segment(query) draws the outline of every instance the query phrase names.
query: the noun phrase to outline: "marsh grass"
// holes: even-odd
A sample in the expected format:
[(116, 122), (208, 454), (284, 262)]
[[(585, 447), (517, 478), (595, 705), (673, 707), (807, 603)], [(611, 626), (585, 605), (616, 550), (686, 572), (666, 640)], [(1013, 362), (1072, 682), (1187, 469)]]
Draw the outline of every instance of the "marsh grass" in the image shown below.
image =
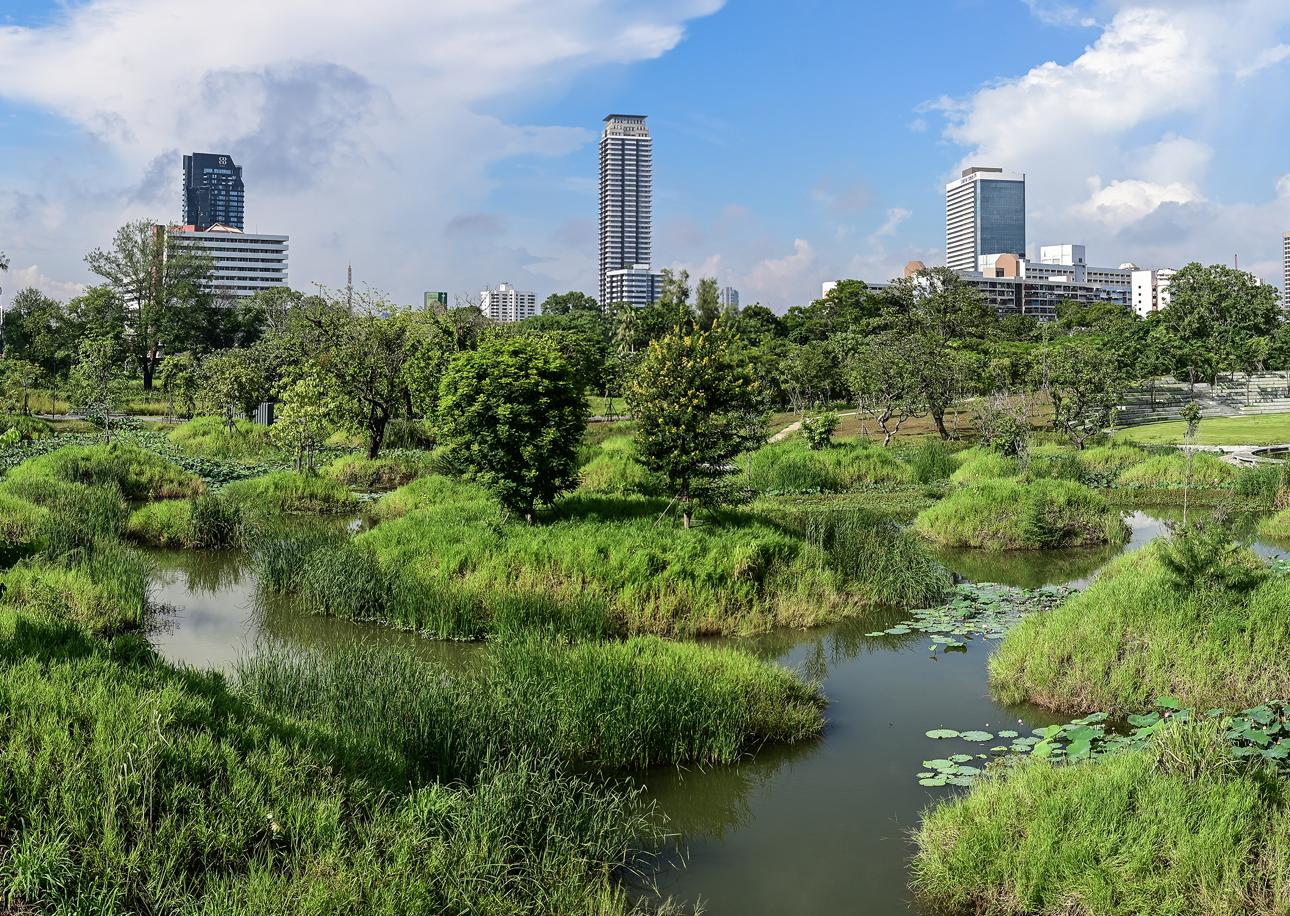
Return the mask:
[(947, 546), (1007, 550), (1084, 546), (1122, 542), (1128, 538), (1128, 530), (1117, 511), (1096, 493), (1080, 484), (1068, 480), (1038, 479), (1028, 481), (998, 479), (982, 481), (954, 491), (919, 515), (914, 525), (916, 531), (931, 540)]
[(959, 465), (953, 449), (940, 439), (925, 438), (916, 449), (909, 453), (907, 461), (910, 471), (911, 482), (922, 485), (932, 484), (948, 480)]
[(339, 457), (322, 468), (320, 472), (323, 476), (337, 481), (347, 487), (366, 491), (391, 490), (409, 483), (437, 467), (436, 457), (433, 453), (400, 451), (385, 453), (375, 459), (369, 459), (362, 455), (352, 454)]
[(615, 436), (607, 439), (598, 446), (590, 449), (589, 460), (581, 467), (579, 490), (590, 493), (614, 496), (661, 496), (665, 490), (665, 482), (661, 477), (648, 471), (638, 460), (633, 442), (628, 436)]
[[(1181, 489), (1188, 484), (1186, 455), (1179, 451), (1161, 455), (1155, 455), (1122, 471), (1117, 480), (1118, 486), (1148, 489)], [(1208, 453), (1196, 452), (1193, 457), (1191, 473), (1190, 486), (1198, 490), (1231, 488), (1241, 475), (1241, 470)]]
[[(598, 779), (574, 776), (532, 754), (472, 763), (468, 779), (457, 782), (402, 779), (414, 769), (395, 747), (376, 755), (360, 731), (269, 711), (230, 689), (221, 676), (168, 667), (135, 637), (100, 642), (69, 626), (0, 608), (0, 748), (0, 782), (5, 792), (0, 897), (16, 911), (119, 914), (150, 913), (316, 916), (347, 912), (392, 916), (410, 913), (542, 914), (546, 916), (624, 914), (635, 909), (617, 880), (659, 839), (658, 821), (637, 793)], [(402, 722), (390, 708), (384, 726)]]
[(1247, 767), (1234, 769), (1228, 749), (1215, 745), (1199, 724), (1165, 729), (1153, 749), (1112, 755), (1092, 764), (1058, 765), (1035, 759), (977, 783), (969, 793), (934, 805), (916, 833), (918, 852), (913, 865), (913, 885), (925, 901), (944, 912), (986, 912), (1009, 916), (1067, 913), (1097, 913), (1112, 916), (1152, 916), (1163, 913), (1221, 916), (1283, 914), (1290, 903), (1290, 815), (1285, 782)]
[[(1241, 709), (1255, 706), (1270, 697), (1290, 696), (1290, 666), (1277, 662), (1290, 656), (1290, 576), (1273, 572), (1247, 593), (1209, 586), (1180, 588), (1160, 560), (1158, 544), (1111, 563), (1090, 587), (1050, 613), (1029, 618), (1009, 633), (990, 662), (990, 684), (1003, 703), (1029, 702), (1064, 711), (1136, 711), (1148, 708), (1157, 696), (1175, 696), (1188, 707)], [(1240, 562), (1258, 562), (1247, 551)]]
[(357, 507), (357, 498), (345, 485), (334, 479), (313, 474), (284, 471), (277, 471), (265, 475), (232, 482), (222, 489), (222, 495), (232, 502), (242, 504), (250, 510), (261, 513), (296, 513), (325, 514), (352, 511)]
[(992, 449), (973, 447), (957, 454), (958, 465), (949, 478), (952, 483), (962, 485), (981, 481), (1015, 477), (1020, 474), (1020, 463), (1014, 458), (1006, 456)]
[(191, 549), (228, 549), (242, 546), (246, 535), (246, 526), (241, 505), (233, 502), (221, 495), (203, 495), (190, 500), (164, 500), (145, 504), (131, 512), (125, 531), (132, 540), (151, 546)]
[(124, 531), (128, 515), (128, 507), (116, 485), (99, 486), (70, 482), (53, 477), (30, 475), (10, 475), (0, 480), (0, 493), (12, 504), (24, 504), (43, 511), (15, 509), (15, 517), (36, 525), (27, 528), (24, 534), (29, 544), (52, 556), (89, 546), (101, 538), (116, 538)]
[(277, 649), (239, 665), (238, 683), (268, 709), (323, 721), (381, 754), (395, 754), (416, 768), (415, 778), (469, 778), (486, 760), (535, 753), (574, 764), (614, 770), (641, 769), (660, 764), (732, 763), (766, 742), (797, 742), (817, 736), (823, 726), (823, 701), (817, 688), (786, 670), (734, 649), (698, 646), (645, 637), (619, 642), (588, 643), (570, 647), (535, 638), (496, 644), (475, 673), (451, 675), (412, 653), (356, 645), (332, 655)]
[(746, 485), (755, 492), (763, 495), (802, 494), (826, 492), (843, 492), (854, 489), (900, 485), (911, 482), (911, 469), (889, 450), (867, 443), (838, 444), (817, 450), (810, 449), (801, 439), (790, 439), (781, 442), (769, 444), (739, 459)]
[(190, 497), (206, 492), (201, 479), (159, 455), (136, 446), (117, 443), (112, 445), (69, 445), (28, 460), (7, 472), (5, 481), (25, 481), (37, 478), (46, 478), (64, 482), (117, 488), (125, 498), (133, 500)]
[(146, 558), (116, 541), (103, 539), (86, 548), (79, 548), (56, 559), (32, 556), (0, 574), (4, 603), (32, 611), (51, 620), (71, 623), (97, 634), (110, 634), (141, 627), (147, 619), (152, 569)]
[(195, 418), (179, 425), (169, 432), (169, 439), (188, 453), (209, 458), (224, 459), (258, 458), (273, 450), (269, 434), (269, 427), (246, 420), (236, 420), (230, 432), (222, 418), (207, 416)]

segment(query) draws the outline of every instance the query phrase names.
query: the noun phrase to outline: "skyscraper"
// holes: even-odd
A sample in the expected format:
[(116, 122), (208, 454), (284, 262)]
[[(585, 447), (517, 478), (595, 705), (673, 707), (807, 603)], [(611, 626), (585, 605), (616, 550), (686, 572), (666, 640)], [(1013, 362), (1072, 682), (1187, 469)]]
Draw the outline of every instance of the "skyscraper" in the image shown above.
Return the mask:
[(960, 271), (978, 271), (980, 256), (992, 254), (1013, 254), (1024, 258), (1026, 249), (1025, 214), (1025, 174), (1009, 174), (998, 168), (973, 167), (964, 170), (961, 178), (946, 185), (946, 263), (949, 268)]
[(1282, 292), (1283, 296), (1282, 301), (1285, 308), (1290, 310), (1290, 232), (1286, 232), (1283, 238), (1283, 285)]
[[(647, 305), (652, 299), (641, 300), (642, 295), (653, 295), (656, 285), (650, 272), (652, 226), (652, 141), (643, 115), (612, 114), (606, 117), (600, 144), (599, 295), (602, 307), (622, 300)], [(643, 267), (648, 282), (613, 282), (623, 274), (610, 278), (613, 272), (628, 271), (635, 277)]]
[(204, 231), (213, 225), (218, 224), (242, 230), (244, 226), (244, 187), (241, 168), (227, 155), (207, 153), (195, 153), (183, 156), (184, 186), (183, 223), (194, 226), (197, 231)]

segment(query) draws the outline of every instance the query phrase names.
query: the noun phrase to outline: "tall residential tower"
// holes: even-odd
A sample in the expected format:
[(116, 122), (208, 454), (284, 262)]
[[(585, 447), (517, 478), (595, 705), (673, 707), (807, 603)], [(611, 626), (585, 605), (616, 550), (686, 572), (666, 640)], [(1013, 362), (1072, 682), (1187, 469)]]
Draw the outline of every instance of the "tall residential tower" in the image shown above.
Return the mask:
[(961, 178), (946, 185), (946, 263), (949, 268), (959, 271), (978, 271), (980, 256), (1009, 253), (1024, 258), (1026, 249), (1025, 208), (1025, 174), (1009, 174), (998, 168), (973, 167), (964, 170)]
[(194, 226), (198, 231), (204, 231), (213, 225), (218, 224), (240, 230), (244, 229), (244, 187), (241, 168), (227, 155), (207, 153), (194, 153), (183, 157), (183, 186), (184, 196), (183, 223)]
[(1283, 237), (1283, 285), (1282, 292), (1283, 296), (1282, 301), (1285, 308), (1290, 309), (1290, 232), (1286, 232)]
[(600, 145), (599, 262), (599, 301), (603, 307), (623, 301), (638, 305), (649, 304), (657, 293), (656, 275), (651, 272), (652, 202), (652, 141), (643, 115), (612, 114), (606, 117)]

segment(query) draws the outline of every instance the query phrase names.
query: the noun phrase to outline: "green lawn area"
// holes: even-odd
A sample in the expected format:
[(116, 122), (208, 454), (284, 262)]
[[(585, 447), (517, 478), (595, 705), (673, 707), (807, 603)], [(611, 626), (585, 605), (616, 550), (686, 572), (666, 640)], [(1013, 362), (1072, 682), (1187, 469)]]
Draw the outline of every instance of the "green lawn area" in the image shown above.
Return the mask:
[[(1261, 445), (1290, 443), (1290, 412), (1242, 417), (1219, 417), (1201, 420), (1196, 441), (1204, 445)], [(1142, 444), (1168, 445), (1183, 443), (1185, 423), (1179, 420), (1154, 423), (1129, 428), (1116, 433), (1116, 439), (1123, 441), (1132, 441)]]

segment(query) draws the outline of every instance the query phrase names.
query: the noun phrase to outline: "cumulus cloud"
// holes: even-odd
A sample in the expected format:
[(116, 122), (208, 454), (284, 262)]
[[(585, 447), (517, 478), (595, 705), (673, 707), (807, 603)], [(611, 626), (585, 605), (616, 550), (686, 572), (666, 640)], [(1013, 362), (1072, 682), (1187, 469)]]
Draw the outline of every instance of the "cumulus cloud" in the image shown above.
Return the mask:
[[(63, 117), (92, 140), (37, 180), (23, 175), (24, 199), (0, 197), (0, 237), (18, 239), (9, 252), (69, 278), (83, 278), (82, 254), (107, 240), (116, 224), (142, 216), (178, 218), (179, 154), (190, 150), (231, 152), (246, 172), (248, 229), (292, 234), (292, 285), (307, 287), (314, 280), (338, 283), (349, 260), (363, 267), (364, 279), (411, 302), (428, 286), (473, 288), (500, 273), (565, 262), (561, 252), (530, 254), (517, 242), (494, 249), (516, 260), (500, 264), (432, 242), (456, 215), (477, 213), (493, 185), (492, 167), (506, 157), (567, 154), (594, 140), (594, 126), (518, 124), (492, 113), (512, 94), (553, 90), (591, 68), (654, 59), (678, 45), (688, 20), (715, 12), (723, 0), (667, 0), (643, 5), (624, 0), (383, 0), (321, 6), (311, 0), (224, 0), (218, 17), (237, 28), (211, 27), (209, 9), (165, 0), (86, 0), (36, 27), (0, 27), (0, 97)], [(32, 226), (14, 217), (18, 207), (39, 210), (42, 239), (29, 239)], [(559, 276), (547, 285), (588, 285), (582, 276)], [(20, 184), (0, 163), (0, 184)]]
[(1060, 26), (1076, 26), (1088, 28), (1098, 25), (1096, 19), (1089, 15), (1074, 4), (1055, 0), (1023, 0), (1031, 13), (1038, 19), (1046, 24)]
[(13, 267), (6, 273), (0, 273), (0, 287), (4, 290), (0, 294), (0, 309), (7, 309), (11, 304), (15, 295), (20, 291), (27, 288), (34, 288), (56, 299), (65, 300), (82, 294), (85, 290), (85, 285), (61, 281), (47, 276), (38, 265), (34, 264), (24, 267)]
[[(1093, 42), (1071, 60), (1046, 62), (1022, 74), (987, 85), (969, 96), (931, 101), (920, 108), (943, 115), (945, 136), (966, 150), (958, 166), (993, 165), (1027, 173), (1028, 240), (1032, 245), (1066, 241), (1085, 242), (1095, 262), (1177, 263), (1188, 260), (1230, 260), (1234, 248), (1246, 253), (1241, 263), (1272, 263), (1267, 254), (1290, 222), (1284, 195), (1274, 196), (1271, 186), (1253, 201), (1223, 199), (1231, 185), (1215, 185), (1215, 177), (1248, 167), (1237, 137), (1264, 121), (1268, 105), (1284, 100), (1283, 84), (1259, 84), (1254, 75), (1290, 56), (1285, 50), (1290, 8), (1283, 0), (1232, 0), (1221, 5), (1195, 0), (1174, 0), (1167, 5), (1143, 0), (1110, 0), (1103, 5), (1113, 13)], [(1070, 4), (1031, 4), (1036, 14), (1058, 10)]]

